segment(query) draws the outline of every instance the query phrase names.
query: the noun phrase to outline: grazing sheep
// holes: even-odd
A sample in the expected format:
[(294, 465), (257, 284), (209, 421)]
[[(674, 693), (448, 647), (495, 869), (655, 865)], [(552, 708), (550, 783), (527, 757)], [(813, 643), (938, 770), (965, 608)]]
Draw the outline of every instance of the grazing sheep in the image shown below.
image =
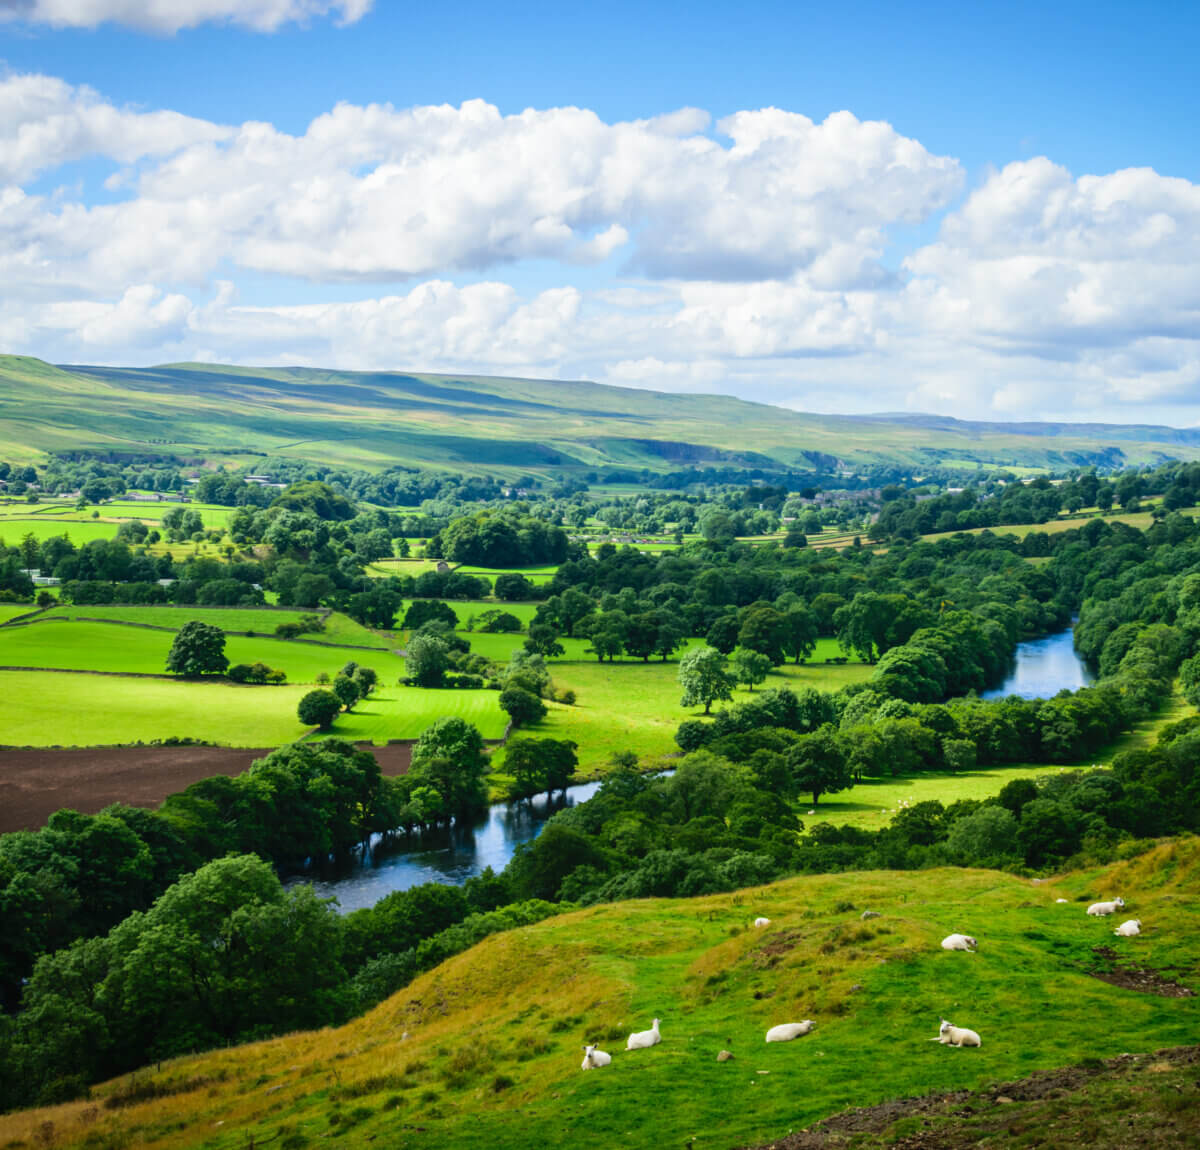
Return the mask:
[(1065, 904), (1070, 903), (1068, 899), (1059, 897), (1055, 901), (1059, 904)]
[(943, 949), (954, 951), (976, 951), (977, 943), (974, 937), (958, 933), (954, 933), (943, 939), (941, 945)]
[(1141, 925), (1140, 920), (1135, 919), (1123, 922), (1119, 927), (1114, 930), (1115, 935), (1123, 937), (1133, 937), (1139, 935)]
[(582, 1070), (605, 1067), (611, 1063), (611, 1055), (597, 1049), (596, 1044), (584, 1046), (585, 1053), (581, 1066)]
[(869, 909), (863, 911), (859, 918), (863, 921), (879, 917), (881, 917), (881, 913)]
[(1110, 901), (1092, 903), (1087, 909), (1086, 913), (1090, 916), (1106, 916), (1114, 913), (1119, 909), (1125, 908), (1124, 898), (1118, 897)]
[(815, 1024), (810, 1019), (799, 1023), (780, 1024), (769, 1029), (766, 1033), (765, 1041), (769, 1043), (776, 1042), (786, 1042), (808, 1034), (813, 1030)]
[(753, 925), (757, 928), (763, 928), (769, 926), (772, 921), (768, 918), (760, 916), (755, 919)]
[(942, 1019), (940, 1024), (938, 1036), (930, 1040), (956, 1047), (970, 1046), (975, 1047), (981, 1046), (980, 1036), (972, 1030), (954, 1026), (948, 1020)]
[(650, 1029), (645, 1031), (631, 1033), (627, 1040), (627, 1051), (648, 1048), (661, 1042), (661, 1036), (659, 1030), (660, 1019), (655, 1018)]

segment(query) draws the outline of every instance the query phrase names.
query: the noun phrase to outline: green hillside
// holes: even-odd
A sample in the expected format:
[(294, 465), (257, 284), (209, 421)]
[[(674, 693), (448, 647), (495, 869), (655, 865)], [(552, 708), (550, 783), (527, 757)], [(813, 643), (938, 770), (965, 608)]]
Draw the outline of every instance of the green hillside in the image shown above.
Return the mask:
[(130, 453), (153, 451), (246, 461), (264, 453), (371, 469), (400, 464), (508, 476), (617, 465), (665, 469), (688, 465), (826, 467), (886, 461), (913, 466), (993, 464), (1058, 468), (1087, 463), (1147, 463), (1170, 457), (1200, 458), (1200, 434), (1168, 428), (971, 423), (927, 417), (822, 417), (720, 396), (671, 394), (574, 381), (181, 364), (148, 368), (56, 367), (28, 357), (2, 356), (0, 360), (0, 459), (35, 460), (45, 452), (85, 449)]
[[(1185, 837), (1108, 867), (1073, 872), (1043, 883), (985, 869), (855, 873), (791, 879), (770, 886), (691, 900), (641, 900), (578, 911), (493, 937), (438, 966), (365, 1016), (341, 1028), (304, 1033), (161, 1064), (94, 1089), (90, 1100), (0, 1117), (0, 1145), (242, 1148), (270, 1144), (293, 1149), (324, 1144), (522, 1150), (580, 1142), (613, 1147), (707, 1146), (715, 1149), (769, 1143), (837, 1111), (935, 1091), (979, 1089), (1041, 1070), (1194, 1042), (1200, 1030), (1200, 1000), (1178, 986), (1195, 983), (1200, 942), (1200, 840)], [(1085, 916), (1087, 902), (1121, 893), (1145, 930), (1138, 939), (1114, 939), (1114, 920)], [(981, 1033), (982, 1048), (955, 1050), (932, 1041), (941, 1015)], [(762, 1036), (774, 1023), (814, 1019), (816, 1032), (793, 1043), (766, 1045)], [(623, 1036), (661, 1018), (662, 1045), (626, 1053)], [(614, 1056), (610, 1067), (584, 1074), (579, 1067), (583, 1042), (598, 1042)], [(953, 930), (977, 936), (978, 954), (944, 952), (938, 942)], [(1133, 967), (1141, 970), (1137, 990), (1120, 985)], [(750, 925), (758, 914), (772, 919), (764, 930)]]

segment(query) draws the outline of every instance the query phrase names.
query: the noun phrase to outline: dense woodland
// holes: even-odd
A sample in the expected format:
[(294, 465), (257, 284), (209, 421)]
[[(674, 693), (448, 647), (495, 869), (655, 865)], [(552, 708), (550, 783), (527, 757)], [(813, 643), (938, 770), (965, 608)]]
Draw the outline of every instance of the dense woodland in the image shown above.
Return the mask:
[[(1051, 536), (952, 535), (934, 542), (906, 541), (911, 515), (939, 502), (886, 491), (887, 550), (738, 544), (727, 529), (739, 491), (697, 516), (719, 526), (700, 541), (657, 555), (607, 543), (591, 554), (535, 503), (472, 507), (439, 532), (447, 554), (559, 564), (542, 591), (517, 574), (489, 581), (453, 572), (382, 580), (365, 577), (367, 558), (400, 536), (393, 512), (361, 509), (328, 484), (303, 478), (266, 508), (243, 507), (234, 517), (235, 543), (256, 547), (256, 556), (176, 561), (139, 554), (136, 541), (9, 549), (0, 562), (13, 594), (20, 567), (42, 564), (69, 577), (62, 593), (73, 601), (259, 603), (257, 584), (300, 606), (338, 606), (378, 627), (404, 623), (449, 648), (455, 616), (443, 600), (494, 592), (498, 599), (540, 599), (523, 655), (504, 671), (504, 686), (538, 700), (551, 689), (545, 663), (562, 637), (585, 637), (595, 658), (668, 659), (686, 639), (703, 639), (688, 692), (715, 715), (680, 723), (676, 769), (654, 778), (625, 755), (592, 801), (558, 813), (506, 869), (457, 887), (421, 886), (346, 916), (281, 878), (318, 858), (351, 856), (377, 833), (393, 838), (477, 809), (486, 802), (487, 759), (479, 732), (459, 718), (439, 721), (420, 738), (409, 775), (385, 780), (373, 757), (337, 740), (281, 747), (240, 776), (198, 782), (153, 812), (119, 805), (93, 816), (62, 810), (43, 829), (0, 836), (0, 1107), (73, 1097), (93, 1081), (158, 1057), (348, 1019), (478, 938), (579, 904), (655, 895), (684, 896), (738, 888), (797, 873), (960, 864), (1041, 869), (1075, 858), (1107, 859), (1123, 840), (1200, 829), (1200, 718), (1167, 726), (1154, 747), (1117, 754), (1111, 767), (1012, 782), (988, 801), (915, 804), (877, 833), (831, 825), (820, 818), (820, 799), (868, 777), (1027, 762), (1077, 764), (1162, 705), (1177, 678), (1189, 696), (1200, 697), (1200, 528), (1168, 508), (1146, 532), (1097, 518)], [(1100, 675), (1096, 685), (1048, 699), (980, 701), (976, 693), (1001, 680), (1017, 642), (1059, 629), (1077, 614), (1077, 648)], [(822, 636), (875, 666), (869, 680), (832, 694), (777, 689), (724, 709), (729, 675), (807, 658)], [(572, 744), (518, 739), (514, 770), (523, 793), (564, 785), (573, 766)], [(1143, 477), (1130, 503), (1154, 489), (1187, 491), (1200, 469), (1174, 467)], [(955, 515), (1063, 491), (1032, 485), (954, 510)]]

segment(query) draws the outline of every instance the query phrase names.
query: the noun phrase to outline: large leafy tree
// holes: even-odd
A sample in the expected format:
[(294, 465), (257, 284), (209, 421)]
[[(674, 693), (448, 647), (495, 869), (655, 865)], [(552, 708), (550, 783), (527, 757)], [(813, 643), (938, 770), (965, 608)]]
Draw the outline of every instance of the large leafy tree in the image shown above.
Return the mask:
[(566, 787), (577, 765), (577, 744), (569, 740), (515, 738), (510, 740), (505, 749), (505, 770), (513, 776), (513, 797), (527, 797), (543, 790), (548, 793)]
[(814, 807), (818, 802), (821, 795), (845, 789), (851, 785), (850, 771), (835, 728), (827, 723), (788, 749), (786, 757), (797, 790), (812, 792)]
[(166, 670), (185, 676), (196, 676), (206, 673), (223, 673), (230, 663), (224, 653), (226, 639), (223, 631), (218, 627), (199, 621), (186, 622), (176, 636), (166, 660)]
[(441, 798), (444, 811), (455, 814), (467, 814), (487, 807), (487, 789), (485, 780), (488, 764), (481, 734), (475, 727), (458, 717), (445, 717), (436, 721), (422, 733), (414, 747), (409, 777), (415, 785), (427, 785), (433, 788)]
[(689, 707), (704, 704), (706, 714), (711, 713), (711, 704), (716, 701), (732, 699), (733, 680), (725, 669), (726, 657), (714, 648), (703, 646), (690, 649), (680, 660), (678, 676), (683, 692), (680, 706)]
[(343, 707), (340, 700), (331, 690), (320, 688), (309, 692), (300, 699), (297, 708), (297, 714), (300, 722), (306, 725), (314, 725), (323, 730), (328, 730)]

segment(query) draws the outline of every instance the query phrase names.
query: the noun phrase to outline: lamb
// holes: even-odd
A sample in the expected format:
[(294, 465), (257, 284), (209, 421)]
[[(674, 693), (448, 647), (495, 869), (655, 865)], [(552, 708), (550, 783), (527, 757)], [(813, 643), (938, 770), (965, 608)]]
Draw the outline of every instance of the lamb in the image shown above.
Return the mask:
[(774, 1026), (767, 1031), (765, 1039), (766, 1043), (791, 1041), (797, 1038), (806, 1035), (812, 1031), (815, 1025), (812, 1020), (807, 1020), (797, 1023), (787, 1023)]
[(764, 928), (770, 925), (771, 921), (769, 918), (759, 916), (754, 921), (753, 925), (757, 928)]
[(661, 1042), (661, 1036), (659, 1030), (660, 1019), (654, 1018), (651, 1029), (644, 1031), (631, 1033), (627, 1040), (627, 1051), (648, 1048)]
[(1141, 924), (1140, 920), (1134, 919), (1123, 922), (1119, 927), (1114, 930), (1114, 934), (1121, 937), (1133, 937), (1139, 935)]
[(941, 945), (943, 949), (954, 951), (976, 951), (977, 943), (974, 937), (954, 932), (943, 939)]
[(611, 1063), (611, 1055), (597, 1049), (596, 1044), (584, 1046), (585, 1053), (581, 1066), (582, 1070), (605, 1067)]
[(930, 1040), (956, 1047), (970, 1046), (975, 1047), (981, 1046), (980, 1036), (972, 1030), (954, 1026), (948, 1020), (942, 1019), (940, 1024), (938, 1036)]
[(1115, 913), (1117, 909), (1125, 908), (1124, 898), (1118, 897), (1110, 901), (1092, 903), (1087, 909), (1086, 913), (1090, 916), (1106, 916)]

